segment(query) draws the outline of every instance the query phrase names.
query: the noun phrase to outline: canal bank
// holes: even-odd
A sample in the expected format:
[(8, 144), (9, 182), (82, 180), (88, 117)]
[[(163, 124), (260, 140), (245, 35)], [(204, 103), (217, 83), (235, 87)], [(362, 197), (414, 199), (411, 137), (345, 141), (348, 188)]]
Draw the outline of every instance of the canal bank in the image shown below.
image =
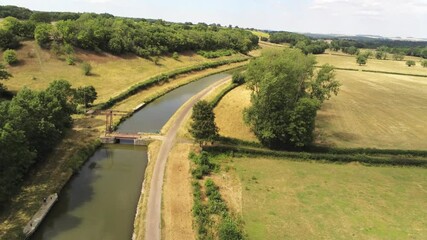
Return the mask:
[[(81, 172), (71, 179), (60, 195), (59, 201), (32, 239), (129, 239), (132, 235), (133, 223), (136, 203), (139, 199), (144, 171), (147, 160), (146, 149), (138, 149), (134, 146), (127, 146), (115, 145), (101, 148), (83, 167)], [(143, 132), (158, 132), (164, 124), (181, 105), (198, 92), (220, 79), (224, 78), (228, 74), (216, 74), (179, 88), (155, 100), (120, 125), (118, 130), (124, 132), (137, 130)], [(126, 172), (133, 172), (134, 168), (139, 170), (125, 178)]]

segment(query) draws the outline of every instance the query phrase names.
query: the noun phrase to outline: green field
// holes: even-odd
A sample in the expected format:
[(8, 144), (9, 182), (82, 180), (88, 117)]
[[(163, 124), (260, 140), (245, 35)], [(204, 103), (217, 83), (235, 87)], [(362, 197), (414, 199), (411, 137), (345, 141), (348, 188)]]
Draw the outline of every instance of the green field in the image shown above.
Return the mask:
[(231, 164), (236, 170), (243, 191), (242, 195), (243, 218), (249, 239), (423, 239), (427, 238), (427, 169), (418, 168), (368, 167), (355, 164), (340, 165), (290, 161), (282, 159), (246, 158), (234, 158)]

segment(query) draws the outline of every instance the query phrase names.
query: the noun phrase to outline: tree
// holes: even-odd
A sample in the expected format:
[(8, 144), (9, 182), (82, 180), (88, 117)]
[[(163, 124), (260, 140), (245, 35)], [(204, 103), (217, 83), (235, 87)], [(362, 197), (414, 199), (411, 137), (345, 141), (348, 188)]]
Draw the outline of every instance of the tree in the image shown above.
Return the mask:
[(422, 60), (421, 62), (421, 66), (426, 67), (427, 67), (427, 60)]
[[(4, 65), (0, 63), (0, 80), (6, 80), (8, 79), (13, 76), (7, 71)], [(4, 95), (3, 94), (7, 91), (7, 89), (1, 82), (0, 85), (0, 97)]]
[(416, 65), (415, 61), (411, 60), (407, 60), (409, 61), (406, 61), (406, 65), (409, 67), (414, 66)]
[(365, 65), (367, 62), (367, 57), (363, 54), (359, 54), (358, 56), (357, 54), (356, 61), (360, 66), (362, 65)]
[(393, 59), (397, 61), (402, 61), (404, 58), (404, 54), (400, 53), (397, 53), (393, 54)]
[(376, 59), (381, 60), (386, 60), (386, 56), (387, 54), (385, 52), (381, 51), (376, 51), (375, 55)]
[(7, 49), (9, 50), (4, 51), (3, 55), (3, 59), (7, 64), (12, 65), (18, 63), (18, 60), (17, 55), (15, 50)]
[(7, 123), (2, 126), (0, 125), (0, 201), (0, 205), (1, 207), (18, 188), (18, 184), (22, 181), (24, 175), (31, 165), (35, 157), (35, 153), (29, 150), (28, 143), (24, 132), (13, 127), (10, 123)]
[(91, 75), (92, 67), (90, 63), (86, 62), (84, 62), (83, 64), (82, 62), (82, 67), (83, 73), (86, 77), (87, 76)]
[(47, 12), (35, 12), (30, 16), (30, 20), (41, 23), (50, 23), (51, 21), (51, 17), (49, 13)]
[(83, 105), (86, 107), (90, 106), (97, 98), (97, 93), (94, 87), (92, 86), (86, 86), (84, 87), (80, 87), (75, 90), (74, 97), (74, 101), (79, 104)]
[(6, 70), (6, 69), (4, 65), (0, 63), (0, 80), (6, 80), (10, 78), (11, 77), (13, 76)]
[(318, 72), (316, 77), (311, 81), (308, 87), (308, 92), (310, 92), (310, 97), (313, 99), (317, 99), (322, 104), (325, 100), (329, 100), (332, 96), (332, 94), (337, 95), (339, 91), (341, 85), (339, 81), (335, 79), (335, 74), (333, 65), (324, 64)]
[(38, 24), (35, 30), (34, 36), (36, 41), (39, 45), (40, 46), (44, 48), (48, 48), (51, 41), (51, 33), (53, 30), (53, 29), (52, 25), (48, 24)]
[(192, 121), (190, 131), (191, 135), (201, 144), (205, 141), (213, 141), (217, 138), (218, 134), (218, 129), (215, 123), (215, 118), (211, 104), (206, 101), (202, 100), (195, 104), (193, 108), (192, 116), (191, 117)]
[(298, 50), (294, 49), (287, 49), (283, 51), (273, 51), (264, 53), (261, 57), (251, 61), (247, 69), (246, 75), (246, 79), (248, 86), (252, 91), (251, 101), (252, 105), (249, 108), (245, 109), (244, 118), (262, 144), (271, 148), (278, 148), (286, 146), (302, 147), (310, 144), (312, 139), (315, 118), (318, 108), (323, 101), (330, 98), (333, 93), (337, 93), (339, 88), (339, 84), (334, 78), (334, 71), (332, 66), (326, 65), (322, 66), (318, 73), (314, 74), (315, 58), (310, 55), (306, 56)]
[(15, 49), (19, 47), (20, 45), (19, 41), (17, 36), (15, 35), (10, 31), (5, 30), (0, 28), (0, 48), (4, 50), (7, 49)]

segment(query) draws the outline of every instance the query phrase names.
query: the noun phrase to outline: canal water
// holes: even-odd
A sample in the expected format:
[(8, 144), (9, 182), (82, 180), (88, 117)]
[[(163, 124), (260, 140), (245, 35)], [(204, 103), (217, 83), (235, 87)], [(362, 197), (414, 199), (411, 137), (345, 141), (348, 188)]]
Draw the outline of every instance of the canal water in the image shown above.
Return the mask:
[[(79, 173), (72, 178), (59, 195), (59, 200), (34, 234), (31, 239), (36, 240), (119, 240), (131, 239), (135, 214), (147, 162), (147, 152), (145, 147), (130, 145), (106, 145), (97, 151), (85, 164)], [(213, 83), (230, 75), (226, 73), (219, 73), (202, 79), (174, 90), (149, 104), (120, 125), (118, 131), (123, 132), (158, 132), (180, 106), (196, 94)]]

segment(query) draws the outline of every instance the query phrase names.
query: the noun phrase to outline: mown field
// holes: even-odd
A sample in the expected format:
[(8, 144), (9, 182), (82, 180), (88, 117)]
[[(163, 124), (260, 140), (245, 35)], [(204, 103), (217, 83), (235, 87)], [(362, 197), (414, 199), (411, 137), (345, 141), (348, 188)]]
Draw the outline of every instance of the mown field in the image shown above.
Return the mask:
[[(427, 89), (427, 78), (387, 74), (371, 73), (356, 71), (348, 71), (336, 70), (336, 77), (342, 84), (340, 93), (323, 104), (316, 120), (317, 127), (316, 136), (316, 143), (322, 145), (349, 148), (359, 147), (370, 148), (405, 149), (412, 149), (423, 150), (427, 149)], [(248, 141), (257, 140), (244, 123), (242, 115), (244, 108), (250, 106), (250, 91), (241, 86), (228, 93), (218, 105), (215, 110), (217, 124), (221, 135)], [(390, 65), (383, 69), (393, 70), (393, 64), (400, 64), (400, 62), (390, 61), (381, 61)], [(344, 64), (348, 57), (332, 56), (337, 59), (341, 58)]]
[(357, 147), (406, 149), (414, 149), (423, 150), (427, 149), (427, 78), (383, 74), (346, 71), (337, 71), (336, 77), (342, 82), (341, 90), (337, 96), (324, 103), (317, 119), (318, 143), (340, 147), (352, 148)]
[(229, 163), (239, 177), (242, 190), (242, 205), (246, 231), (250, 239), (424, 239), (427, 235), (427, 210), (426, 206), (427, 192), (427, 168), (368, 167), (355, 164), (348, 164), (344, 165), (289, 161), (285, 159), (251, 158), (235, 158)]
[[(369, 70), (391, 72), (399, 73), (412, 74), (427, 75), (427, 68), (422, 67), (420, 63), (421, 59), (422, 58), (404, 56), (406, 57), (403, 61), (385, 60), (379, 60), (371, 58), (367, 60), (367, 64), (363, 66), (359, 66), (356, 62), (356, 57), (351, 55), (342, 54), (330, 51), (324, 54), (316, 55), (318, 65), (326, 64), (327, 63), (333, 65), (338, 68), (347, 68), (363, 70)], [(406, 66), (406, 60), (410, 59), (416, 61), (416, 66), (410, 67)], [(391, 59), (391, 56), (388, 57)]]
[[(65, 61), (53, 56), (49, 51), (41, 49), (34, 41), (23, 42), (23, 46), (17, 51), (20, 63), (15, 66), (8, 67), (8, 70), (12, 73), (14, 77), (7, 81), (2, 82), (11, 90), (15, 91), (20, 89), (24, 86), (34, 89), (45, 89), (52, 80), (63, 79), (70, 81), (74, 87), (92, 85), (95, 87), (98, 93), (98, 98), (95, 103), (104, 102), (110, 98), (119, 94), (129, 88), (130, 86), (159, 74), (169, 72), (173, 70), (190, 66), (198, 65), (202, 63), (234, 58), (244, 56), (240, 53), (233, 56), (213, 59), (207, 59), (191, 52), (179, 55), (181, 57), (177, 60), (167, 56), (161, 57), (157, 66), (153, 61), (131, 55), (119, 57), (106, 53), (98, 54), (94, 52), (80, 51), (76, 51), (76, 57), (80, 60), (73, 66), (67, 65)], [(93, 68), (91, 76), (84, 76), (81, 67), (82, 61), (89, 62)], [(31, 51), (34, 57), (28, 56)]]

